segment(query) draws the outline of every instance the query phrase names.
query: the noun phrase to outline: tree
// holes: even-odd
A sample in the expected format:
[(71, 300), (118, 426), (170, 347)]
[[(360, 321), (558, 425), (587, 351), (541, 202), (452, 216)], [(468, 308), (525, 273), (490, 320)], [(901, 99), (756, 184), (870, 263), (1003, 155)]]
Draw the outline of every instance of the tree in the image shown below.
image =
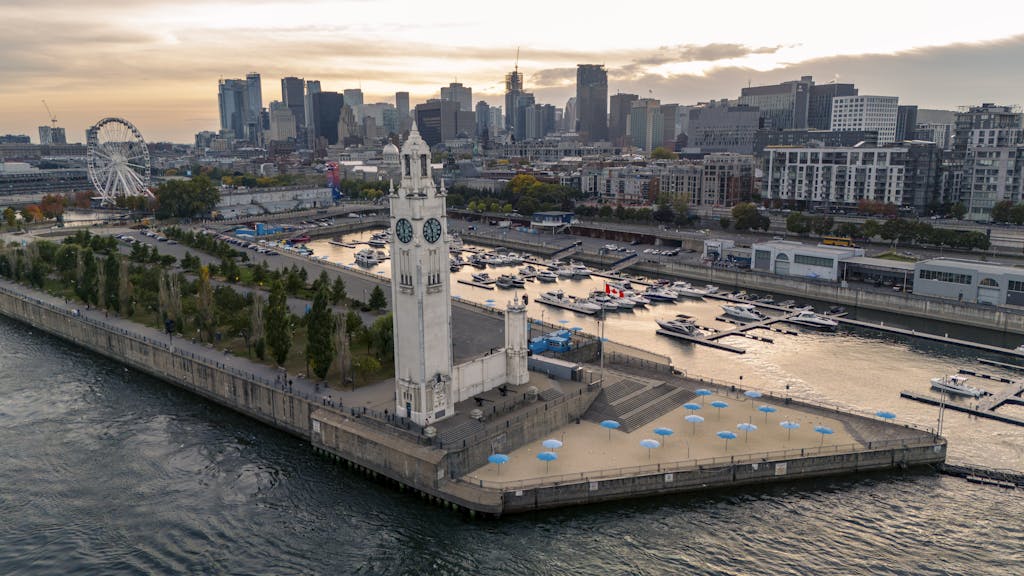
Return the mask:
[(16, 219), (17, 215), (15, 210), (10, 207), (6, 207), (3, 212), (3, 217), (9, 227), (14, 227), (16, 223)]
[(825, 215), (827, 216), (815, 216), (813, 219), (812, 226), (813, 232), (819, 236), (824, 236), (830, 233), (834, 225), (834, 220), (832, 216)]
[(657, 209), (653, 212), (652, 216), (656, 221), (663, 222), (673, 222), (675, 215), (671, 207), (666, 202), (658, 205)]
[(787, 216), (786, 223), (787, 231), (796, 234), (802, 235), (807, 234), (810, 230), (810, 220), (801, 212), (793, 212)]
[(719, 220), (719, 223), (722, 229), (728, 229), (730, 226), (732, 222), (730, 218), (726, 216), (722, 216)]
[(370, 375), (380, 370), (381, 368), (381, 364), (375, 357), (367, 355), (356, 359), (352, 362), (352, 366), (355, 372), (359, 375), (361, 380), (365, 383)]
[(994, 205), (991, 211), (991, 219), (995, 222), (1007, 222), (1011, 220), (1011, 212), (1014, 205), (1012, 201), (1008, 200), (1003, 200)]
[(331, 288), (331, 302), (333, 305), (337, 305), (344, 301), (347, 296), (347, 291), (345, 283), (340, 275), (335, 278), (335, 279)]
[(107, 256), (104, 262), (104, 277), (105, 283), (104, 290), (105, 300), (102, 304), (109, 310), (116, 311), (120, 311), (120, 257), (114, 254)]
[(734, 206), (731, 211), (731, 215), (735, 222), (734, 226), (736, 230), (741, 231), (760, 227), (760, 215), (756, 204), (749, 203), (740, 203)]
[(36, 221), (43, 221), (43, 215), (39, 206), (33, 204), (25, 207), (21, 212), (22, 216), (26, 223), (30, 223)]
[(678, 159), (678, 154), (662, 146), (658, 146), (652, 150), (651, 155), (652, 160), (673, 160)]
[(63, 214), (65, 206), (65, 199), (63, 196), (56, 194), (49, 194), (44, 195), (40, 203), (40, 210), (45, 218), (56, 218)]
[(269, 299), (266, 324), (266, 340), (273, 357), (278, 365), (283, 365), (287, 359), (291, 344), (292, 338), (290, 331), (287, 303), (287, 295), (283, 285), (279, 280), (272, 283)]
[(334, 316), (329, 307), (330, 292), (326, 285), (321, 284), (314, 297), (312, 306), (306, 318), (307, 333), (306, 359), (312, 371), (319, 379), (324, 379), (333, 361), (336, 350), (334, 342), (335, 322)]
[(868, 219), (863, 224), (861, 228), (861, 232), (864, 238), (869, 240), (881, 234), (881, 225), (876, 220)]
[(963, 203), (958, 202), (952, 206), (950, 210), (951, 215), (956, 219), (963, 219), (967, 212), (967, 210)]
[(197, 282), (196, 309), (196, 317), (198, 326), (205, 332), (208, 340), (212, 340), (212, 337), (215, 325), (214, 316), (214, 310), (211, 285), (210, 280), (210, 269), (206, 266), (201, 266), (199, 274), (199, 278)]
[(259, 293), (255, 293), (251, 309), (250, 328), (250, 336), (254, 343), (254, 347), (257, 357), (261, 360), (265, 359), (266, 341), (266, 330), (264, 318), (265, 299)]
[(206, 175), (199, 175), (187, 181), (173, 180), (163, 183), (154, 190), (158, 205), (156, 214), (157, 218), (180, 217), (192, 217), (208, 213), (215, 208), (220, 199), (220, 194), (217, 188)]
[(363, 324), (361, 316), (355, 310), (349, 310), (345, 317), (345, 326), (346, 332), (350, 335), (358, 333)]
[(374, 311), (384, 309), (387, 305), (386, 296), (380, 286), (375, 286), (371, 293), (368, 304), (369, 308)]
[(613, 209), (608, 205), (602, 205), (598, 212), (598, 216), (601, 218), (611, 218), (613, 215)]
[(93, 252), (91, 248), (86, 248), (79, 251), (78, 274), (78, 279), (75, 289), (78, 296), (81, 300), (87, 303), (97, 303), (96, 298), (98, 279), (97, 263)]

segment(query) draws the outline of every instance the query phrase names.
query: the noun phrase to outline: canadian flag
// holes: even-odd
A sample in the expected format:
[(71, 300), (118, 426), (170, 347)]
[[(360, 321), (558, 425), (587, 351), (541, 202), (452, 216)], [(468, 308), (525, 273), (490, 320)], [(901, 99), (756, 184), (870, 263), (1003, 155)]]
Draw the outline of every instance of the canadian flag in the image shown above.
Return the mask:
[(611, 285), (606, 282), (605, 288), (605, 292), (609, 295), (615, 297), (620, 298), (624, 296), (624, 291)]

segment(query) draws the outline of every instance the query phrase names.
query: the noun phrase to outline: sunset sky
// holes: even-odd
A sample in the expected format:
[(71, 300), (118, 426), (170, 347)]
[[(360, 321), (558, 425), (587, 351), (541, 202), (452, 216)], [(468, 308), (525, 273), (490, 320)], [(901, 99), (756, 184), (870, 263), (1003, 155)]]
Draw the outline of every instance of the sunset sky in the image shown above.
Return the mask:
[(410, 90), (414, 103), (436, 95), (440, 86), (456, 80), (474, 88), (474, 98), (501, 105), (503, 75), (512, 69), (517, 46), (526, 86), (542, 102), (562, 106), (573, 93), (577, 63), (604, 63), (609, 69), (609, 92), (631, 92), (685, 104), (709, 99), (738, 97), (742, 85), (780, 82), (811, 73), (820, 84), (832, 79), (856, 83), (862, 94), (898, 95), (905, 104), (948, 109), (983, 101), (1010, 104), (1024, 103), (1024, 3), (1007, 1), (986, 2), (973, 14), (964, 2), (904, 0), (841, 2), (802, 1), (662, 2), (635, 4), (619, 2), (518, 2), (367, 0), (288, 2), (273, 0), (0, 0), (0, 133), (25, 133), (38, 140), (37, 126), (48, 123), (41, 99), (46, 99), (71, 141), (83, 141), (86, 127), (106, 116), (122, 116), (134, 122), (149, 141), (191, 142), (195, 131), (218, 129), (217, 78), (242, 78), (251, 70), (262, 74), (264, 105), (280, 98), (280, 77), (290, 75), (321, 80), (324, 90), (362, 87), (369, 101), (392, 101), (395, 90)]

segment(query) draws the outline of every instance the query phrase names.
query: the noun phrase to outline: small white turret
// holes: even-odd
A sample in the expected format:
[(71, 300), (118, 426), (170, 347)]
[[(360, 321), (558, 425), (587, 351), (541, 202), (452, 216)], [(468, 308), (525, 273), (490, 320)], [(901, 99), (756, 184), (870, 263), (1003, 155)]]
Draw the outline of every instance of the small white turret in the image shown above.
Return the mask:
[(529, 381), (528, 366), (528, 333), (526, 309), (526, 305), (517, 295), (507, 306), (505, 316), (505, 336), (506, 370), (508, 383), (516, 386), (525, 384)]

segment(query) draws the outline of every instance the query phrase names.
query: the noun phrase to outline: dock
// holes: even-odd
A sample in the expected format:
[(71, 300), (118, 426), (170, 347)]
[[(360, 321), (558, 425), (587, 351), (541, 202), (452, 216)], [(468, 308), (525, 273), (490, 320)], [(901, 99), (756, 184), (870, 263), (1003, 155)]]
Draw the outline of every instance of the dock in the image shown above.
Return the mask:
[[(997, 413), (991, 408), (984, 409), (976, 408), (955, 403), (950, 403), (938, 398), (909, 391), (901, 391), (900, 396), (904, 398), (935, 406), (943, 406), (948, 409), (969, 414), (977, 417), (990, 419), (1019, 426), (1024, 426), (1024, 419), (1009, 416)], [(1004, 399), (999, 405), (1007, 401)]]
[(1024, 366), (1021, 366), (997, 361), (984, 358), (977, 358), (978, 362), (989, 365), (1011, 370), (1020, 371), (1024, 371)]
[(493, 290), (494, 288), (493, 283), (488, 284), (476, 282), (471, 280), (459, 279), (457, 281), (462, 284), (464, 284), (488, 290)]
[(662, 329), (658, 329), (655, 334), (671, 337), (688, 342), (740, 354), (745, 354), (746, 350), (715, 341), (714, 337), (703, 338), (691, 336), (669, 331)]
[(1008, 378), (995, 376), (967, 369), (960, 369), (957, 371), (961, 374), (973, 376), (984, 379), (996, 381), (1004, 383), (1009, 383), (1011, 384), (1015, 382), (1014, 380)]
[(872, 329), (904, 336), (914, 337), (936, 342), (961, 346), (993, 353), (1016, 356), (1024, 356), (1014, 350), (992, 345), (948, 337), (947, 335), (940, 335), (908, 329), (839, 317), (835, 320), (841, 324), (863, 328)]

